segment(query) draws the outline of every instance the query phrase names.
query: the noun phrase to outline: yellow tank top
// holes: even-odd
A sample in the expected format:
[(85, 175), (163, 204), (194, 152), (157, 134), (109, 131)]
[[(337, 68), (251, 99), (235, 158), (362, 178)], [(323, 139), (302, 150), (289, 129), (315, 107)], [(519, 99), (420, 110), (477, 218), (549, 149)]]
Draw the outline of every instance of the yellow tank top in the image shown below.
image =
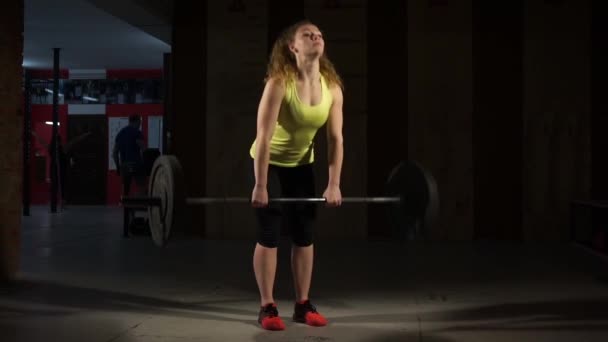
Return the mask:
[[(270, 143), (270, 156), (269, 163), (280, 166), (291, 167), (312, 163), (314, 160), (314, 148), (313, 140), (319, 128), (325, 124), (329, 115), (329, 111), (333, 100), (332, 95), (326, 82), (322, 75), (321, 80), (322, 98), (319, 104), (312, 106), (302, 103), (298, 97), (296, 84), (294, 80), (286, 82), (285, 94), (281, 104), (276, 125)], [(255, 140), (250, 149), (250, 156), (255, 159)]]

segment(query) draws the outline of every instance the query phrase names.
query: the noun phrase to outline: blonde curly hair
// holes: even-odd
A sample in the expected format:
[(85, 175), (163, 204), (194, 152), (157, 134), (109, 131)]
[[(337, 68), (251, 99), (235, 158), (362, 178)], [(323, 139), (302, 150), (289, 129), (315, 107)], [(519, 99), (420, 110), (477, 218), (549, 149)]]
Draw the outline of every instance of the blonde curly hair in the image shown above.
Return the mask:
[[(308, 20), (302, 20), (286, 28), (279, 36), (274, 43), (267, 68), (266, 76), (264, 80), (266, 82), (271, 78), (275, 78), (284, 81), (295, 79), (298, 73), (297, 64), (295, 57), (288, 47), (293, 42), (296, 32), (301, 26), (308, 25), (315, 25)], [(333, 64), (329, 59), (325, 52), (320, 58), (320, 72), (327, 81), (328, 85), (336, 85), (343, 89), (343, 83)]]

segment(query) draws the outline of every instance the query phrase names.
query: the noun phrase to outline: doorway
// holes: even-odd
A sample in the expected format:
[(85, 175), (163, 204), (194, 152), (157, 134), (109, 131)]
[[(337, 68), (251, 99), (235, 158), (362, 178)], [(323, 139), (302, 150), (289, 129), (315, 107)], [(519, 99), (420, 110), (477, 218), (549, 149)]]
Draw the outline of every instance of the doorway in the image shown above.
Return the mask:
[(105, 205), (107, 188), (106, 171), (107, 160), (106, 142), (107, 138), (106, 115), (68, 115), (68, 129), (66, 145), (69, 159), (68, 175), (66, 183), (68, 203), (72, 205)]

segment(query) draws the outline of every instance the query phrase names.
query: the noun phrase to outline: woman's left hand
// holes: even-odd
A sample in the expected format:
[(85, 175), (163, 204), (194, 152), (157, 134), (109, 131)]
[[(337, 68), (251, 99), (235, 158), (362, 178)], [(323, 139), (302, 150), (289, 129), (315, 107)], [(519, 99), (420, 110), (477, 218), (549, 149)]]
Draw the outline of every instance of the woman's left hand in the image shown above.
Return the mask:
[(333, 186), (329, 185), (326, 189), (323, 194), (323, 196), (326, 200), (326, 205), (332, 207), (336, 207), (341, 205), (342, 201), (342, 197), (340, 189), (338, 186)]

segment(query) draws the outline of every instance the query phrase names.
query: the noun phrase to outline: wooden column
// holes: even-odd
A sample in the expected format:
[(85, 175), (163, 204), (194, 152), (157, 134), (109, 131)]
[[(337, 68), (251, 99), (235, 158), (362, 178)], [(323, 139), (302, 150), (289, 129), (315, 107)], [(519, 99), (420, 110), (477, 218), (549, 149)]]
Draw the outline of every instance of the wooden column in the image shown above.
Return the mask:
[(523, 123), (522, 111), (523, 101), (523, 32), (523, 2), (519, 0), (497, 4), (482, 0), (473, 0), (473, 156), (474, 178), (474, 237), (480, 239), (520, 240), (522, 236), (522, 163)]
[(24, 0), (6, 2), (1, 5), (0, 16), (0, 67), (2, 71), (0, 75), (0, 98), (2, 102), (0, 109), (0, 283), (15, 280), (19, 266), (20, 233), (22, 213), (21, 209), (22, 203), (22, 166), (23, 106), (22, 81), (24, 14)]
[(598, 200), (608, 200), (608, 158), (605, 157), (608, 150), (608, 103), (605, 99), (608, 89), (606, 82), (608, 78), (608, 66), (606, 62), (608, 59), (608, 41), (606, 41), (606, 35), (608, 32), (608, 6), (605, 1), (597, 0), (592, 0), (591, 37), (591, 150), (592, 156), (591, 160), (592, 176), (592, 198)]
[[(472, 26), (472, 1), (429, 1), (408, 1), (408, 103), (409, 112), (408, 131), (408, 147), (410, 159), (416, 160), (425, 165), (436, 178), (440, 199), (440, 215), (438, 224), (430, 229), (428, 234), (431, 239), (446, 240), (470, 240), (473, 236), (474, 200), (472, 146), (473, 115)], [(399, 108), (403, 97), (387, 97), (393, 104), (393, 108)]]
[(527, 241), (565, 241), (570, 238), (569, 215), (569, 202), (575, 198), (587, 198), (590, 192), (591, 172), (591, 132), (591, 88), (592, 80), (590, 62), (591, 38), (590, 34), (591, 0), (564, 0), (560, 1), (526, 0), (524, 4), (524, 50), (523, 165), (523, 238)]

